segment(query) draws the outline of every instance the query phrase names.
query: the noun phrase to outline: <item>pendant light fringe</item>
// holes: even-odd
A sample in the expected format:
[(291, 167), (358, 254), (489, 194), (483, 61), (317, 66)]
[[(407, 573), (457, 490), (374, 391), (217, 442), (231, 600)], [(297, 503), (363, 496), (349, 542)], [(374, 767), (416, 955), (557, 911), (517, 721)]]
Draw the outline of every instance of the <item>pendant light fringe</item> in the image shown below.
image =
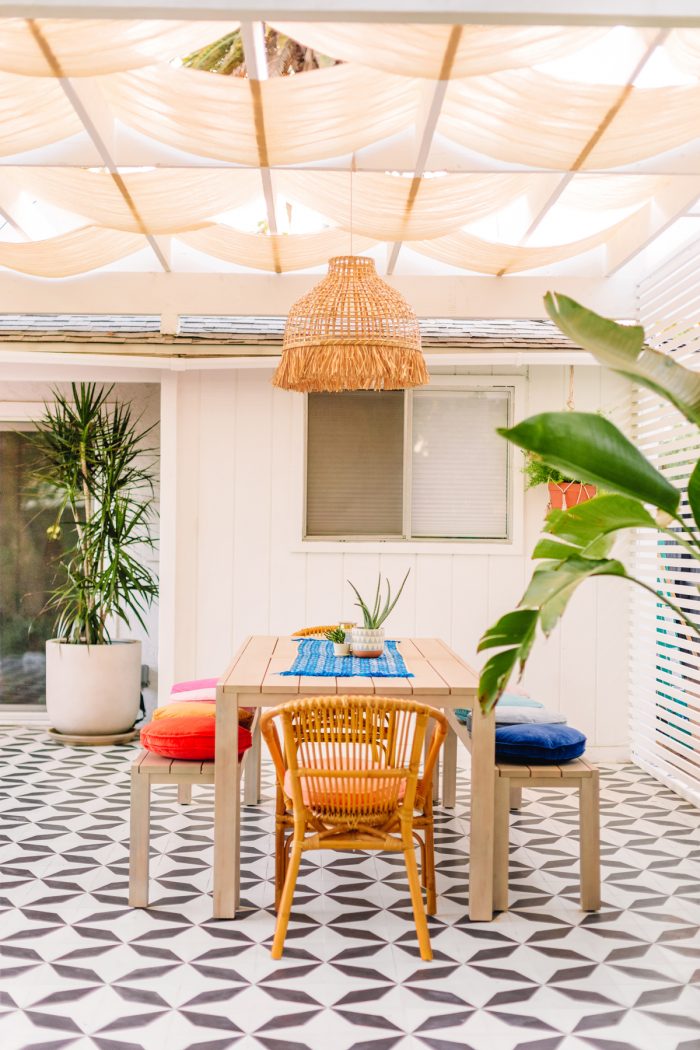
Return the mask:
[(330, 344), (323, 347), (300, 347), (286, 351), (273, 379), (274, 386), (301, 392), (336, 392), (352, 390), (390, 390), (410, 388), (427, 384), (430, 378), (421, 351), (385, 347)]

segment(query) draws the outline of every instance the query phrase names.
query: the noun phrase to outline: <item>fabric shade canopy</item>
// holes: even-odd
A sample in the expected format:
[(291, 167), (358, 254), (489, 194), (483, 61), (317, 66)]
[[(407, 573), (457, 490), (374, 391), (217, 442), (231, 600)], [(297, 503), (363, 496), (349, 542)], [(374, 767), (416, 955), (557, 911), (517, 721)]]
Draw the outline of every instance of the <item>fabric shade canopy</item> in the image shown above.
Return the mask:
[(123, 258), (147, 246), (143, 236), (94, 227), (83, 227), (76, 230), (44, 240), (22, 243), (0, 242), (0, 265), (27, 274), (44, 277), (66, 277), (87, 272)]
[[(542, 167), (570, 168), (618, 100), (622, 90), (618, 85), (568, 83), (534, 70), (521, 70), (450, 82), (438, 128), (447, 137), (471, 149), (503, 161)], [(633, 88), (627, 92), (624, 104), (612, 121), (610, 132), (604, 135), (585, 160), (583, 168), (604, 168), (630, 163), (683, 144), (698, 134), (697, 114), (700, 103), (700, 85), (653, 88)]]
[[(607, 229), (601, 232), (573, 242), (548, 246), (521, 246), (487, 241), (463, 231), (437, 239), (412, 243), (411, 247), (421, 253), (451, 265), (486, 274), (495, 274), (513, 273), (542, 266), (578, 255), (600, 246), (608, 240), (611, 231)], [(619, 223), (612, 229), (619, 229)]]
[(82, 125), (58, 83), (0, 73), (0, 155), (7, 156), (53, 143), (83, 131)]
[(414, 122), (421, 96), (417, 81), (343, 64), (290, 77), (280, 77), (258, 83), (266, 141), (266, 158), (260, 158), (255, 122), (256, 99), (246, 78), (221, 76), (202, 71), (163, 65), (102, 78), (99, 85), (115, 114), (132, 127), (168, 145), (195, 154), (242, 164), (295, 164), (351, 152), (403, 130)]
[[(427, 24), (378, 24), (372, 26), (371, 32), (362, 24), (274, 22), (273, 27), (321, 53), (348, 62), (363, 64), (379, 70), (406, 76), (436, 79), (443, 75), (443, 66), (453, 27), (449, 25)], [(541, 27), (461, 26), (451, 66), (451, 77), (464, 77), (535, 64), (558, 58), (581, 48), (602, 37), (608, 30), (596, 27), (576, 28)]]
[[(150, 21), (38, 19), (34, 25), (51, 49), (64, 75), (69, 77), (90, 76), (134, 68), (178, 57), (191, 52), (236, 28), (237, 23), (154, 20)], [(55, 75), (37, 42), (36, 35), (27, 19), (3, 19), (0, 29), (0, 70), (29, 76), (42, 77)]]
[[(170, 233), (192, 229), (208, 224), (214, 216), (239, 207), (261, 193), (260, 181), (257, 172), (241, 169), (218, 169), (199, 171), (195, 169), (158, 169), (146, 172), (125, 173), (121, 177), (144, 225), (153, 233)], [(6, 185), (23, 188), (52, 204), (84, 217), (92, 223), (130, 232), (142, 232), (142, 228), (110, 173), (80, 168), (36, 167), (30, 168), (19, 167), (0, 170), (0, 206)]]
[(346, 172), (321, 172), (306, 170), (278, 172), (274, 184), (281, 193), (317, 211), (343, 227), (376, 239), (407, 240), (438, 236), (498, 210), (538, 186), (552, 192), (559, 177), (534, 177), (521, 173), (447, 175), (443, 177), (421, 179), (416, 193), (412, 179), (386, 173), (359, 172), (352, 175), (352, 210), (351, 205), (351, 175)]
[[(330, 229), (311, 234), (271, 235), (246, 233), (226, 226), (214, 225), (203, 229), (183, 234), (178, 237), (184, 244), (225, 261), (264, 270), (282, 272), (316, 266), (326, 262), (330, 257), (350, 248), (349, 237), (345, 231)], [(362, 253), (374, 243), (367, 238), (353, 238), (355, 248)]]

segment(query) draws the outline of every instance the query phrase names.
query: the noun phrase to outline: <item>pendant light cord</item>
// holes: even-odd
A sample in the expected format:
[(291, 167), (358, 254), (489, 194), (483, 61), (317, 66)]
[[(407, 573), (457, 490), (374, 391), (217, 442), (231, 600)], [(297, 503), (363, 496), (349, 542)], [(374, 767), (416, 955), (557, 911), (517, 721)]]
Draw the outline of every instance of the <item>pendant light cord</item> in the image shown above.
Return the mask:
[(353, 159), (351, 162), (351, 256), (353, 253), (353, 170), (355, 167), (355, 154), (353, 154)]
[(569, 365), (569, 384), (568, 397), (566, 402), (566, 406), (569, 411), (573, 411), (575, 406), (574, 405), (574, 365)]
[(352, 156), (350, 171), (350, 255), (353, 256), (353, 181), (354, 159), (354, 153)]

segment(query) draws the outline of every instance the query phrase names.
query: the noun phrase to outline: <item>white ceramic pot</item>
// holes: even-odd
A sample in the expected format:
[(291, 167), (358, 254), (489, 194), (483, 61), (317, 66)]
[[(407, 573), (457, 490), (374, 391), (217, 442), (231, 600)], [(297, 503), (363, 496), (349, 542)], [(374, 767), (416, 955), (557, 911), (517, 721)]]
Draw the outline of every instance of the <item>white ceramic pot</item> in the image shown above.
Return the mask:
[(371, 658), (380, 656), (383, 652), (384, 648), (384, 628), (372, 629), (361, 627), (353, 627), (352, 632), (352, 652), (354, 656), (361, 658)]
[(141, 660), (141, 642), (136, 640), (121, 641), (103, 645), (68, 644), (57, 640), (49, 640), (46, 644), (46, 694), (47, 712), (51, 726), (60, 733), (80, 735), (103, 735), (124, 732), (132, 727), (138, 715), (140, 702)]
[(348, 642), (344, 642), (342, 643), (333, 643), (333, 649), (335, 657), (343, 657), (349, 655), (350, 650), (350, 646)]

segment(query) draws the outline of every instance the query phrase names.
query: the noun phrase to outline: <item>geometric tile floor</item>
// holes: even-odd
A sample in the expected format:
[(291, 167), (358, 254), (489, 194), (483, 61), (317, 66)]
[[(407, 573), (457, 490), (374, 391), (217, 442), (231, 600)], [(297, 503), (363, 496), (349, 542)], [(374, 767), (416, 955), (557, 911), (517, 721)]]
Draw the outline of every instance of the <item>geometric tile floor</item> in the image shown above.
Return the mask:
[(304, 860), (283, 961), (268, 957), (273, 928), (271, 778), (266, 768), (267, 802), (244, 811), (242, 881), (243, 910), (233, 922), (210, 919), (212, 794), (200, 788), (191, 807), (178, 807), (170, 787), (154, 789), (151, 906), (147, 912), (127, 907), (128, 767), (133, 748), (73, 749), (51, 742), (40, 729), (0, 729), (0, 1050), (442, 1050), (700, 1050), (700, 812), (633, 765), (608, 767), (602, 782), (603, 908), (595, 915), (578, 910), (576, 816), (572, 795), (556, 790), (526, 793), (522, 812), (513, 816), (511, 910), (487, 924), (471, 924), (466, 917), (468, 782), (462, 773), (456, 811), (437, 811), (438, 916), (430, 920), (434, 963), (419, 960), (400, 855), (311, 853)]

